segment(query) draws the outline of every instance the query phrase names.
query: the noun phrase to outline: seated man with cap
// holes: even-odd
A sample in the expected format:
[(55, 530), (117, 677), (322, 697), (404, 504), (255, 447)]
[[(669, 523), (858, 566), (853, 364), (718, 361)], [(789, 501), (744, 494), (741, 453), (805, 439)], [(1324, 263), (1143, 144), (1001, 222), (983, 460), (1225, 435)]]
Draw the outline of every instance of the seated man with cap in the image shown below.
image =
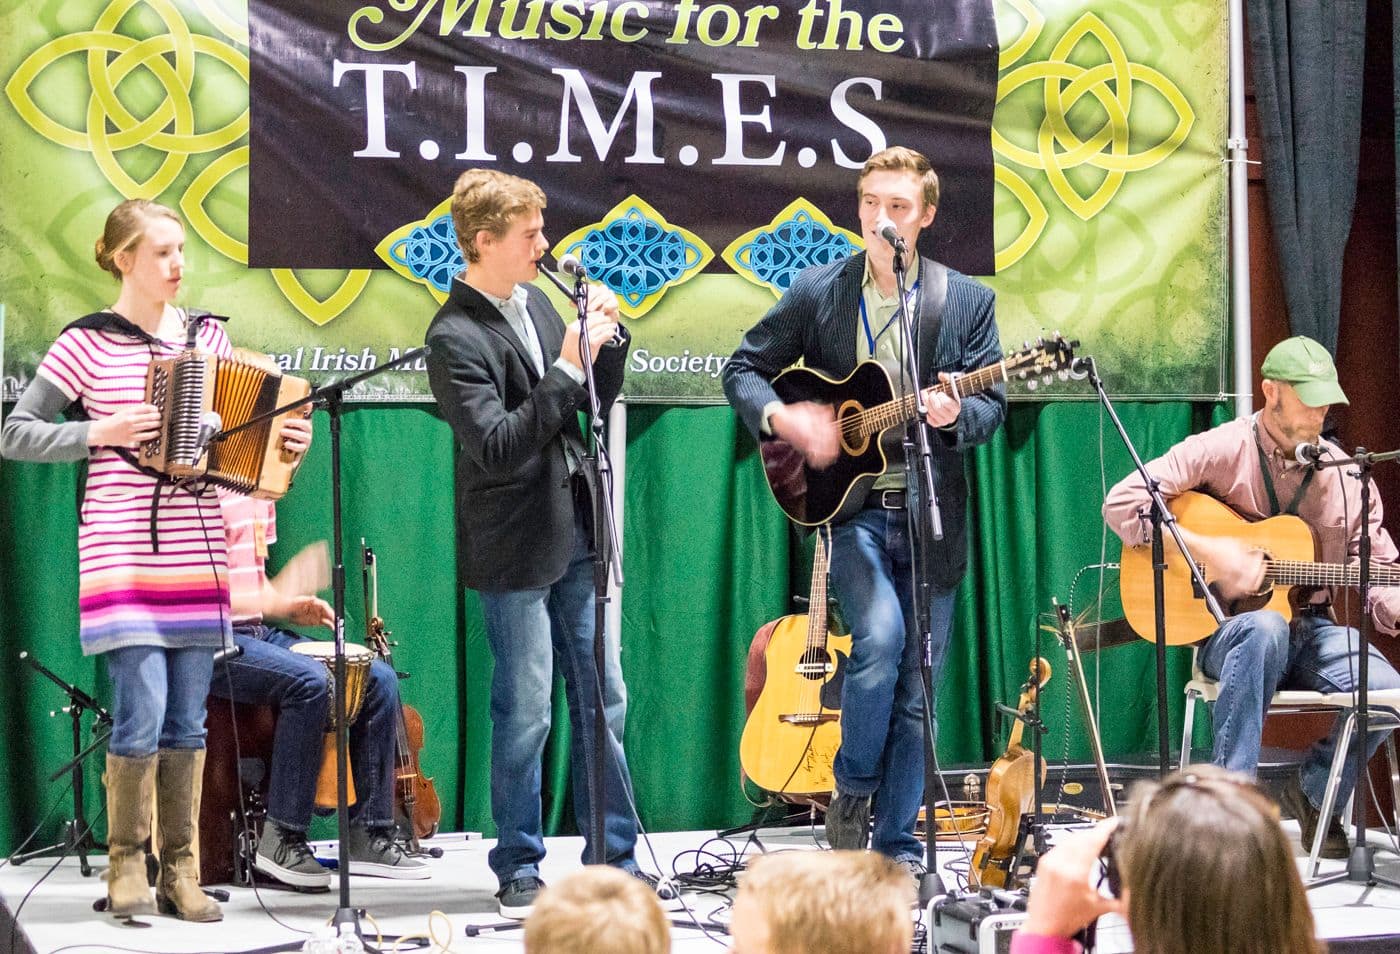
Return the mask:
[[(1330, 406), (1348, 403), (1329, 352), (1313, 339), (1295, 335), (1271, 349), (1261, 368), (1264, 409), (1187, 438), (1147, 465), (1167, 502), (1187, 491), (1200, 491), (1226, 504), (1249, 522), (1289, 513), (1302, 519), (1314, 532), (1316, 561), (1337, 564), (1356, 561), (1363, 525), (1370, 528), (1373, 564), (1395, 564), (1400, 553), (1382, 524), (1382, 503), (1374, 494), (1365, 521), (1359, 511), (1360, 483), (1352, 467), (1316, 469), (1309, 460), (1345, 454), (1321, 433)], [(1228, 769), (1254, 775), (1259, 760), (1263, 722), (1272, 695), (1282, 688), (1346, 693), (1356, 688), (1359, 651), (1357, 630), (1337, 623), (1332, 611), (1332, 589), (1305, 590), (1290, 620), (1268, 608), (1232, 615), (1198, 647), (1197, 663), (1206, 676), (1221, 683), (1213, 712), (1213, 762)], [(1182, 526), (1183, 538), (1230, 614), (1229, 601), (1260, 592), (1266, 587), (1266, 553), (1228, 536), (1206, 536)], [(1300, 820), (1304, 845), (1312, 842), (1341, 723), (1341, 716), (1327, 737), (1312, 746), (1297, 773), (1289, 778), (1279, 799), (1285, 813)], [(1136, 471), (1114, 486), (1104, 502), (1103, 517), (1128, 547), (1150, 545), (1149, 495)], [(1400, 589), (1373, 589), (1371, 613), (1375, 634), (1393, 637), (1400, 628)], [(1370, 650), (1368, 685), (1374, 690), (1400, 687), (1400, 675), (1374, 646)], [(1322, 857), (1347, 858), (1350, 847), (1338, 817), (1326, 818)], [(1348, 755), (1335, 804), (1344, 805), (1356, 781), (1354, 759)], [(1386, 738), (1378, 731), (1366, 740), (1368, 758)]]

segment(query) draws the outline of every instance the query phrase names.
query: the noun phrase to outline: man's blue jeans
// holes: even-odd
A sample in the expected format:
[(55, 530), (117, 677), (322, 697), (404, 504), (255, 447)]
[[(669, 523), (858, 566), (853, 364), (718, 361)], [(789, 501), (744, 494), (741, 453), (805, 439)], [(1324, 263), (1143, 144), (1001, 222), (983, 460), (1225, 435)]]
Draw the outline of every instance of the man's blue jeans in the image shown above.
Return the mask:
[(205, 746), (205, 703), (208, 692), (214, 649), (209, 647), (170, 649), (158, 646), (134, 646), (110, 650), (104, 656), (113, 692), (112, 712), (113, 726), (108, 748), (112, 754), (128, 757), (144, 757), (162, 749), (199, 749)]
[[(282, 827), (305, 833), (310, 825), (323, 749), (323, 739), (333, 703), (328, 669), (318, 660), (292, 652), (290, 647), (307, 639), (296, 634), (264, 625), (234, 627), (234, 640), (244, 653), (217, 666), (209, 689), (212, 695), (245, 704), (271, 705), (277, 712), (267, 797), (268, 818)], [(398, 679), (390, 666), (377, 659), (372, 663), (362, 708), (349, 729), (349, 753), (357, 800), (350, 813), (352, 822), (374, 828), (393, 825), (393, 779), (398, 697)], [(213, 712), (213, 718), (227, 718), (226, 713)]]
[[(491, 806), (498, 839), (487, 860), (502, 886), (517, 878), (539, 875), (538, 865), (545, 855), (541, 815), (542, 757), (551, 722), (551, 696), (556, 662), (563, 677), (571, 727), (571, 778), (576, 819), (585, 836), (584, 861), (591, 861), (593, 839), (587, 768), (593, 755), (596, 673), (594, 658), (595, 615), (592, 554), (580, 504), (576, 504), (576, 548), (565, 576), (549, 587), (514, 591), (480, 592), (487, 636), (495, 661), (491, 690)], [(603, 757), (605, 812), (604, 860), (610, 865), (633, 868), (637, 825), (630, 805), (631, 783), (622, 745), (627, 700), (616, 639), (608, 638), (605, 647), (605, 710), (609, 750)]]
[[(1279, 689), (1297, 689), (1324, 692), (1350, 692), (1357, 686), (1356, 668), (1359, 657), (1358, 632), (1310, 614), (1300, 614), (1291, 623), (1275, 611), (1264, 610), (1245, 613), (1230, 619), (1199, 648), (1198, 663), (1203, 673), (1221, 684), (1212, 715), (1214, 735), (1213, 762), (1226, 768), (1252, 775), (1257, 770), (1264, 717), (1271, 697)], [(1316, 808), (1321, 805), (1341, 723), (1340, 717), (1327, 737), (1313, 744), (1300, 769), (1302, 789)], [(1373, 645), (1369, 651), (1368, 682), (1371, 689), (1400, 688), (1400, 675)], [(1350, 748), (1341, 777), (1336, 804), (1344, 804), (1356, 781), (1354, 750)], [(1366, 741), (1368, 759), (1383, 742), (1387, 734), (1375, 731)]]
[[(913, 832), (924, 789), (923, 704), (920, 667), (921, 646), (915, 621), (906, 510), (865, 509), (833, 529), (830, 580), (853, 640), (842, 696), (842, 741), (833, 768), (840, 791), (857, 796), (874, 795), (872, 848), (895, 859), (922, 858), (925, 852)], [(938, 590), (931, 596), (932, 684), (937, 686), (951, 631), (955, 590)]]

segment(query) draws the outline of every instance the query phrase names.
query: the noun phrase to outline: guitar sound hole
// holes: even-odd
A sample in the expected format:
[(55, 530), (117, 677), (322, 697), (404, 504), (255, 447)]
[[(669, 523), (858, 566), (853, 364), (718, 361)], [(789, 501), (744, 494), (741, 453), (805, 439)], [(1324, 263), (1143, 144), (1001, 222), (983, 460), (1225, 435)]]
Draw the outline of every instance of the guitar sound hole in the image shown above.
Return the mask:
[(798, 674), (807, 679), (815, 681), (824, 679), (831, 670), (831, 657), (827, 651), (821, 650), (808, 649), (803, 655), (798, 665)]
[(843, 449), (847, 454), (858, 456), (864, 453), (868, 444), (868, 438), (861, 435), (861, 429), (858, 422), (854, 420), (865, 410), (859, 403), (852, 401), (846, 401), (838, 408), (836, 414), (841, 433), (841, 441)]

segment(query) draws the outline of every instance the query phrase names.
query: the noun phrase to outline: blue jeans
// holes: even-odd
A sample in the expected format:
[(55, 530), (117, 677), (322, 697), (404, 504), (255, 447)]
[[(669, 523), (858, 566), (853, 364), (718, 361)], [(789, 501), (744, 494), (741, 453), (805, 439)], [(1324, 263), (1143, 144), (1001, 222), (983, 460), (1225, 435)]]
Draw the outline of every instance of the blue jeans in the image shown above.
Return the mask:
[[(853, 642), (842, 694), (842, 740), (833, 768), (839, 790), (857, 796), (873, 795), (873, 849), (896, 859), (923, 857), (923, 849), (913, 832), (924, 789), (923, 704), (920, 667), (921, 648), (915, 619), (910, 570), (911, 550), (905, 510), (865, 509), (833, 529), (829, 577)], [(931, 599), (931, 673), (933, 686), (937, 686), (949, 640), (956, 591), (936, 590)]]
[(109, 650), (104, 656), (113, 691), (112, 713), (113, 725), (108, 747), (112, 754), (130, 757), (144, 757), (162, 749), (203, 749), (205, 742), (205, 706), (215, 650), (209, 647), (170, 649), (157, 646), (133, 646)]
[[(1226, 768), (1253, 775), (1258, 763), (1264, 717), (1272, 696), (1277, 689), (1297, 689), (1324, 692), (1350, 692), (1357, 686), (1356, 668), (1359, 657), (1358, 632), (1309, 614), (1300, 614), (1291, 623), (1275, 611), (1259, 610), (1231, 618), (1201, 646), (1197, 662), (1204, 673), (1221, 684), (1212, 715), (1214, 735), (1213, 762)], [(1339, 716), (1327, 737), (1313, 744), (1300, 768), (1302, 788), (1314, 806), (1321, 806), (1342, 720)], [(1368, 682), (1371, 689), (1400, 688), (1400, 675), (1373, 645), (1369, 651)], [(1341, 775), (1336, 805), (1344, 804), (1356, 782), (1354, 748), (1350, 749)], [(1384, 741), (1387, 733), (1375, 732), (1366, 740), (1368, 760)]]
[[(551, 698), (555, 665), (562, 672), (571, 727), (571, 775), (576, 820), (585, 837), (584, 861), (591, 861), (593, 838), (587, 769), (592, 758), (596, 687), (593, 565), (588, 530), (576, 503), (574, 556), (562, 579), (548, 587), (514, 591), (478, 592), (484, 613), (486, 634), (494, 659), (490, 706), (492, 725), (491, 756), (491, 806), (498, 839), (487, 860), (502, 886), (517, 878), (539, 875), (538, 865), (545, 855), (541, 815), (542, 757), (551, 722)], [(608, 638), (605, 647), (605, 713), (609, 749), (603, 760), (605, 811), (603, 857), (608, 864), (626, 868), (635, 867), (636, 820), (629, 803), (631, 781), (622, 745), (627, 700), (617, 639)]]
[[(305, 833), (311, 823), (318, 774), (333, 700), (328, 669), (318, 660), (292, 652), (289, 647), (308, 639), (287, 631), (262, 625), (234, 627), (234, 642), (244, 653), (219, 665), (209, 689), (212, 695), (245, 704), (273, 706), (277, 711), (267, 796), (268, 818), (285, 828)], [(399, 681), (392, 668), (377, 658), (372, 664), (361, 710), (349, 729), (349, 755), (358, 802), (350, 810), (351, 822), (375, 828), (393, 825), (393, 782)]]

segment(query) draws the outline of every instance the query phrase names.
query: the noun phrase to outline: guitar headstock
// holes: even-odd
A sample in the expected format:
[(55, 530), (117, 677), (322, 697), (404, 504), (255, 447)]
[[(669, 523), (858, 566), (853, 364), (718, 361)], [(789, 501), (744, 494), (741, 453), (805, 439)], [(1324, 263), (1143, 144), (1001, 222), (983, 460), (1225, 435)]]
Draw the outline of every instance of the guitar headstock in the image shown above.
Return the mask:
[(1025, 343), (1022, 349), (1006, 357), (1004, 361), (1008, 380), (1014, 377), (1024, 381), (1028, 390), (1035, 390), (1041, 382), (1048, 384), (1057, 376), (1062, 380), (1068, 379), (1079, 341), (1065, 338), (1057, 332), (1050, 336), (1037, 339), (1035, 344)]

